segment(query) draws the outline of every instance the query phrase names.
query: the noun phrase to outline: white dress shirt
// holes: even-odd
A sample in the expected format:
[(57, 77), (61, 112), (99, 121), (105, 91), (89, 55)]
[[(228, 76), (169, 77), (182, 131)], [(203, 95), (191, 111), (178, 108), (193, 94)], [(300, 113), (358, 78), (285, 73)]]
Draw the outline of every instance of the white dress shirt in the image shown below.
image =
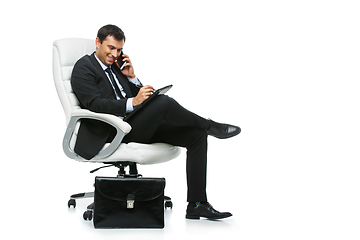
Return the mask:
[[(108, 78), (108, 79), (112, 86), (116, 96), (117, 100), (121, 99), (116, 92), (116, 91), (111, 81), (107, 72), (105, 71), (108, 67), (98, 59), (98, 58), (95, 53), (94, 55), (95, 57), (96, 58), (100, 65), (103, 69)], [(133, 111), (134, 110), (133, 105), (133, 98), (129, 98), (127, 99), (126, 108), (126, 112), (128, 113)], [(119, 88), (123, 97), (126, 98), (126, 94), (123, 88), (119, 82), (116, 76), (113, 72), (111, 68), (110, 69), (112, 74), (113, 74), (115, 81)], [(140, 81), (138, 80), (136, 76), (132, 79), (128, 78), (129, 81), (134, 84), (141, 85)]]

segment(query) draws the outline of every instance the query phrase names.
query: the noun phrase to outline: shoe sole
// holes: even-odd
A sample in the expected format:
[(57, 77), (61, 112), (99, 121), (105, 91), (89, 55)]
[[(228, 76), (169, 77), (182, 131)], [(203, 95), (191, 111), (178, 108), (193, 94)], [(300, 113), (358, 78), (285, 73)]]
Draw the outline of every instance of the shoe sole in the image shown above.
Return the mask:
[(197, 216), (186, 215), (186, 219), (196, 220), (200, 220), (200, 218), (201, 217)]
[(210, 220), (215, 220), (227, 218), (232, 216), (233, 215), (227, 216), (223, 216), (213, 217), (209, 217), (194, 215), (186, 215), (186, 219), (196, 220), (200, 220), (200, 217), (206, 218)]
[(241, 129), (239, 132), (236, 132), (230, 135), (226, 136), (222, 137), (224, 136), (217, 136), (209, 134), (209, 135), (219, 139), (226, 139), (231, 138), (241, 133)]

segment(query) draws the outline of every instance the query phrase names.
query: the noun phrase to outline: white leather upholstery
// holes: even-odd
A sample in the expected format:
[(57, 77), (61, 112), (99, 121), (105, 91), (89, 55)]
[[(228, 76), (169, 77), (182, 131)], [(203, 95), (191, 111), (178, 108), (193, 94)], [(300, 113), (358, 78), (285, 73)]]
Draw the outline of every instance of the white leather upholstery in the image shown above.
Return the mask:
[(78, 59), (87, 54), (89, 55), (95, 51), (95, 41), (87, 39), (76, 39), (71, 38), (67, 39), (58, 40), (54, 42), (53, 57), (53, 74), (57, 91), (65, 112), (66, 118), (68, 123), (70, 119), (72, 110), (75, 109), (79, 109), (79, 103), (76, 97), (71, 88), (70, 81), (72, 70), (74, 66)]
[[(81, 109), (78, 101), (71, 87), (70, 81), (73, 68), (78, 59), (87, 54), (89, 55), (95, 51), (95, 41), (87, 39), (71, 38), (54, 41), (53, 47), (53, 75), (57, 92), (63, 107), (66, 117), (66, 122), (68, 125), (72, 118), (84, 117), (102, 119), (112, 124), (125, 134), (131, 131), (131, 126), (119, 118), (113, 115), (96, 113), (85, 109)], [(75, 154), (72, 158), (79, 161), (94, 162), (106, 162), (129, 161), (141, 164), (152, 164), (165, 162), (177, 157), (180, 153), (180, 148), (168, 144), (160, 143), (149, 144), (131, 143), (126, 144), (122, 143), (114, 147), (115, 151), (107, 157), (99, 157), (100, 154), (90, 160), (86, 160)], [(77, 130), (75, 126), (71, 131), (74, 131), (69, 140), (64, 138), (64, 142), (68, 142), (69, 148), (73, 149), (76, 139)], [(106, 144), (103, 149), (106, 149), (110, 144)], [(69, 132), (69, 125), (67, 130)], [(64, 151), (66, 152), (65, 146)]]

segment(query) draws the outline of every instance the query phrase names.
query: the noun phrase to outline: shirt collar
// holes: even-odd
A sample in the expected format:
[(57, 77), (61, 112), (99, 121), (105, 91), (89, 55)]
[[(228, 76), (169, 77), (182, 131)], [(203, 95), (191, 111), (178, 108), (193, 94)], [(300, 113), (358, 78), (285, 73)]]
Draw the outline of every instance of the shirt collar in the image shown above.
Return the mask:
[(101, 60), (100, 61), (94, 52), (94, 55), (96, 59), (99, 63), (101, 67), (102, 67), (104, 71), (108, 68), (110, 68), (104, 64)]

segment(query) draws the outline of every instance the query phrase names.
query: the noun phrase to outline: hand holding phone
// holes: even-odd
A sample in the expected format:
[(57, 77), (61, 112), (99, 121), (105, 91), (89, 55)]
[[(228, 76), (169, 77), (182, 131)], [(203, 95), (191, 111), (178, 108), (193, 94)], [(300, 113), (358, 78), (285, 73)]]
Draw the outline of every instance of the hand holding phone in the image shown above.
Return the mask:
[(131, 79), (135, 78), (134, 68), (133, 67), (130, 59), (128, 55), (124, 54), (121, 50), (120, 56), (118, 58), (116, 63), (122, 73), (127, 77)]

